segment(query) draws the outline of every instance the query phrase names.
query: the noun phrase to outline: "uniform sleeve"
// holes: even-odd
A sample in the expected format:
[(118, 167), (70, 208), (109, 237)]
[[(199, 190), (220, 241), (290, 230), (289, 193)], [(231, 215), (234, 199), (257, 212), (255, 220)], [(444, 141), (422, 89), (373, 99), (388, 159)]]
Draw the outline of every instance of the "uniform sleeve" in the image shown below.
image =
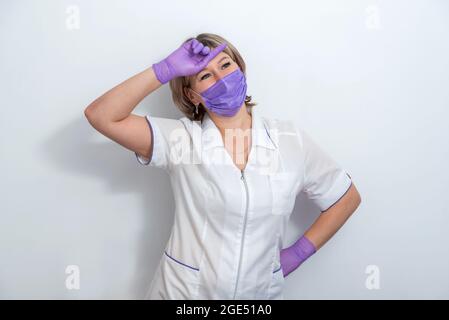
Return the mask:
[(149, 133), (152, 138), (152, 146), (149, 154), (149, 158), (144, 157), (136, 152), (135, 151), (136, 160), (142, 165), (147, 165), (163, 169), (169, 171), (174, 163), (176, 163), (176, 158), (172, 155), (176, 155), (175, 149), (180, 142), (182, 143), (188, 135), (185, 126), (180, 120), (150, 116), (146, 115), (145, 117), (149, 127)]
[(302, 190), (310, 200), (314, 202), (319, 208), (321, 212), (325, 211), (340, 200), (346, 193), (352, 184), (352, 180), (350, 175), (327, 153), (301, 128), (296, 128), (301, 141), (303, 158), (303, 186)]

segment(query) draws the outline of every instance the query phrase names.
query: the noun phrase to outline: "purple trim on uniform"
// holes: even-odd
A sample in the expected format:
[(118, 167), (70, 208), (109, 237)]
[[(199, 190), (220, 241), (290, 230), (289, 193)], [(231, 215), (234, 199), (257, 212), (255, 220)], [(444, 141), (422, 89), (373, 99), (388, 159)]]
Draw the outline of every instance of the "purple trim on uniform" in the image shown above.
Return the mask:
[(328, 210), (342, 198), (349, 190), (352, 185), (353, 184), (352, 179), (348, 173), (345, 174), (351, 179), (351, 183), (347, 190), (343, 193), (343, 195), (338, 198), (335, 202), (326, 209), (320, 212), (322, 213)]
[[(149, 159), (146, 163), (142, 163), (143, 165), (147, 165), (151, 162), (153, 153), (154, 145), (154, 134), (152, 126), (148, 118), (148, 116), (145, 116), (145, 118), (149, 127), (151, 136), (151, 141), (150, 150)], [(136, 157), (139, 155), (135, 151)]]
[(194, 270), (199, 271), (199, 268), (195, 268), (186, 264), (183, 263), (170, 256), (166, 251), (164, 251), (165, 255), (166, 255), (173, 260), (178, 263), (189, 268)]
[(282, 268), (282, 266), (281, 266), (276, 270), (272, 272), (275, 273), (281, 270)]
[(275, 148), (278, 148), (277, 144), (274, 141), (270, 135), (266, 125), (264, 121), (263, 120), (263, 125), (267, 135), (268, 136), (270, 140), (273, 144)]

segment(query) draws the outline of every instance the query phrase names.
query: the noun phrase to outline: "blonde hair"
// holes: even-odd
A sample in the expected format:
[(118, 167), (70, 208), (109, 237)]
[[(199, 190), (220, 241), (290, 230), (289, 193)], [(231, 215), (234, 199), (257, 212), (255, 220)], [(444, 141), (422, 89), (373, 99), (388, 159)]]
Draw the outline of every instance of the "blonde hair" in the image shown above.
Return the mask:
[[(202, 120), (206, 111), (204, 106), (200, 103), (198, 107), (198, 114), (195, 113), (195, 106), (186, 94), (185, 89), (190, 87), (190, 81), (192, 76), (183, 76), (172, 79), (168, 82), (172, 93), (172, 98), (175, 104), (184, 115), (191, 120)], [(223, 51), (231, 57), (237, 64), (246, 77), (246, 65), (242, 57), (236, 48), (228, 41), (218, 35), (210, 33), (202, 33), (194, 37), (204, 45), (209, 47), (212, 50), (225, 42), (227, 43), (227, 47)], [(248, 110), (249, 109), (258, 104), (252, 101), (251, 103), (252, 97), (247, 95), (245, 98), (245, 104)], [(191, 37), (184, 41), (184, 43), (189, 41), (195, 38)]]

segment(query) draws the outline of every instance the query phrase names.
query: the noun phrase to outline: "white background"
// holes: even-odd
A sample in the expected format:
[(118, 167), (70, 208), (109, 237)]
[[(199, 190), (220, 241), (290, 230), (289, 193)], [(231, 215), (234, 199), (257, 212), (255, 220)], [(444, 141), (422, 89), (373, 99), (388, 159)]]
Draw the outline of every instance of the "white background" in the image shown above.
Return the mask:
[[(168, 55), (189, 37), (204, 32), (219, 33), (237, 47), (247, 63), (248, 92), (259, 105), (260, 113), (268, 117), (292, 119), (304, 129), (349, 172), (362, 196), (362, 204), (346, 224), (324, 247), (286, 279), (285, 299), (338, 299), (449, 298), (449, 214), (448, 210), (449, 156), (449, 2), (445, 1), (166, 1), (9, 1), (0, 3), (0, 88), (1, 92), (0, 143), (1, 178), (0, 183), (0, 298), (87, 299), (141, 299), (145, 294), (168, 237), (173, 219), (174, 203), (168, 176), (161, 170), (139, 165), (133, 153), (101, 135), (90, 126), (83, 114), (85, 107), (102, 93)], [(174, 118), (183, 116), (172, 103), (170, 90), (167, 84), (148, 97), (133, 111), (137, 114)], [(300, 195), (297, 201), (286, 240), (288, 245), (297, 239), (317, 217), (318, 211)], [(66, 289), (66, 267), (74, 264), (80, 269), (80, 290)], [(369, 284), (373, 276), (378, 276), (380, 287), (372, 290)]]

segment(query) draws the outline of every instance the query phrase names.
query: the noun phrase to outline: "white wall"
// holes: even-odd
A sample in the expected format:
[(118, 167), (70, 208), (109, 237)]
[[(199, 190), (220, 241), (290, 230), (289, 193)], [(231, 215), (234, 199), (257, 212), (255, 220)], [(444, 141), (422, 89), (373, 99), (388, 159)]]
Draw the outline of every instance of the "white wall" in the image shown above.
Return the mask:
[[(89, 125), (83, 114), (84, 108), (102, 93), (168, 55), (188, 37), (203, 32), (219, 33), (239, 48), (247, 63), (248, 89), (264, 116), (293, 119), (307, 130), (351, 175), (362, 196), (362, 204), (343, 228), (315, 255), (286, 279), (285, 297), (290, 299), (333, 298), (377, 299), (404, 298), (449, 298), (449, 217), (447, 195), (449, 179), (449, 125), (449, 3), (445, 1), (248, 1), (117, 1), (9, 1), (0, 3), (0, 86), (1, 90), (0, 145), (1, 149), (0, 298), (117, 299), (141, 299), (145, 293), (169, 235), (174, 207), (170, 184), (164, 172), (139, 165), (133, 153), (102, 136)], [(174, 118), (182, 117), (174, 105), (167, 85), (148, 97), (136, 108), (135, 113)], [(317, 216), (317, 210), (300, 196), (292, 216), (287, 242), (295, 240)], [(65, 285), (68, 265), (78, 265), (80, 272), (80, 290), (68, 290)], [(371, 265), (379, 271), (380, 288), (369, 290), (366, 285)]]

